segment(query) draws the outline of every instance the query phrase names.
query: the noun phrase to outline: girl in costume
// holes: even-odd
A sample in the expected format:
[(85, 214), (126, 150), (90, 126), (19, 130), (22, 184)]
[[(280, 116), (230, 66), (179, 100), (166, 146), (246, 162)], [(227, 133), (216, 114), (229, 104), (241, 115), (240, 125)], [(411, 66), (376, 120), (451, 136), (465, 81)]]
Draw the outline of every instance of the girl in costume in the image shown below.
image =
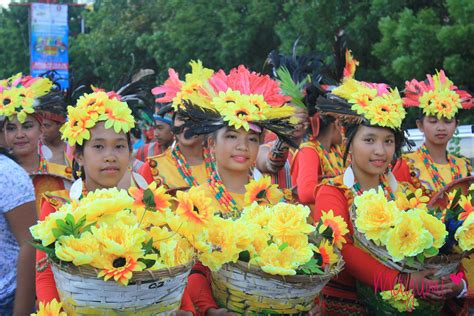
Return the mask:
[(23, 77), (19, 74), (4, 80), (0, 81), (0, 99), (2, 100), (0, 110), (0, 115), (7, 116), (4, 125), (4, 132), (6, 144), (11, 150), (12, 154), (18, 162), (29, 174), (34, 183), (37, 205), (37, 210), (39, 213), (40, 205), (39, 203), (42, 193), (52, 190), (60, 190), (70, 186), (72, 178), (72, 168), (66, 166), (48, 162), (46, 158), (47, 154), (39, 144), (42, 131), (42, 115), (36, 111), (36, 107), (41, 106), (40, 99), (44, 102), (51, 99), (46, 95), (51, 91), (52, 83), (49, 79), (43, 78), (33, 78), (29, 76)]
[[(45, 196), (45, 200), (41, 208), (40, 220), (44, 220), (49, 214), (56, 211), (63, 204), (67, 202), (69, 194), (74, 195), (76, 198), (96, 189), (117, 187), (127, 170), (132, 158), (132, 147), (130, 135), (130, 129), (135, 126), (135, 121), (131, 110), (127, 104), (121, 100), (120, 96), (113, 92), (98, 91), (93, 93), (83, 95), (78, 101), (76, 107), (68, 106), (68, 121), (62, 128), (63, 137), (70, 146), (74, 146), (74, 152), (77, 174), (78, 178), (74, 184), (71, 192), (65, 191), (48, 192)], [(53, 275), (50, 267), (46, 267), (42, 272), (37, 272), (36, 279), (37, 296), (39, 301), (48, 302), (55, 298), (59, 300)], [(183, 301), (183, 309), (193, 312), (193, 308), (185, 294)], [(45, 259), (45, 253), (37, 250), (37, 262), (42, 263)]]
[[(460, 109), (470, 109), (473, 105), (472, 97), (468, 92), (458, 89), (442, 70), (434, 75), (427, 75), (427, 80), (420, 82), (415, 79), (406, 82), (405, 89), (404, 106), (409, 107), (418, 107), (421, 112), (416, 122), (417, 126), (424, 134), (425, 140), (422, 146), (414, 152), (403, 155), (394, 168), (394, 174), (399, 181), (407, 181), (416, 187), (421, 188), (426, 196), (432, 197), (449, 183), (470, 175), (472, 170), (469, 159), (452, 154), (447, 151), (448, 143), (452, 138), (458, 124), (458, 113)], [(465, 258), (462, 262), (466, 270), (466, 274), (469, 284), (474, 284), (474, 259)], [(474, 298), (474, 290), (470, 289), (468, 297)]]
[[(402, 185), (398, 183), (390, 170), (389, 165), (400, 152), (404, 139), (401, 123), (405, 115), (401, 99), (397, 90), (389, 90), (387, 85), (361, 82), (351, 79), (346, 79), (341, 86), (337, 87), (318, 104), (323, 113), (335, 116), (347, 122), (347, 151), (351, 156), (351, 165), (345, 170), (344, 174), (323, 182), (316, 190), (314, 220), (319, 221), (323, 211), (333, 211), (335, 216), (342, 216), (349, 228), (349, 233), (344, 236), (346, 241), (342, 249), (345, 265), (343, 272), (330, 282), (323, 291), (324, 306), (328, 315), (364, 315), (366, 311), (364, 304), (359, 301), (356, 292), (356, 280), (363, 287), (375, 287), (381, 291), (392, 290), (396, 282), (407, 281), (410, 289), (426, 287), (439, 282), (427, 280), (435, 271), (428, 270), (409, 274), (402, 274), (384, 265), (353, 243), (352, 235), (354, 230), (350, 219), (349, 212), (355, 197), (370, 189), (382, 189), (389, 200), (394, 200), (394, 193), (402, 189)], [(449, 296), (456, 296), (463, 290), (462, 286), (457, 285), (448, 279), (443, 279), (443, 286), (425, 294), (427, 299), (442, 300)], [(383, 281), (375, 284), (378, 279)]]

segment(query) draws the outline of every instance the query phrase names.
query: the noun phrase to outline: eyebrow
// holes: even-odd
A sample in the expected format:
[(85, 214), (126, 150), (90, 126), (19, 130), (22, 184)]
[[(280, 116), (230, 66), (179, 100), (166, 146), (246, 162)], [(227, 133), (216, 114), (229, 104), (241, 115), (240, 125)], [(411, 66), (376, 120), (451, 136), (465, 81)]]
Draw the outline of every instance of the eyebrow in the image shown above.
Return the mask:
[[(378, 137), (381, 136), (373, 133), (370, 133), (368, 134), (364, 134), (363, 137)], [(393, 134), (389, 134), (385, 136), (385, 138), (392, 137), (392, 138), (395, 137)]]
[[(91, 141), (106, 141), (109, 139), (101, 138), (92, 138)], [(118, 141), (122, 141), (122, 140), (126, 141), (127, 139), (123, 137), (118, 137), (120, 138), (116, 138), (112, 140)]]

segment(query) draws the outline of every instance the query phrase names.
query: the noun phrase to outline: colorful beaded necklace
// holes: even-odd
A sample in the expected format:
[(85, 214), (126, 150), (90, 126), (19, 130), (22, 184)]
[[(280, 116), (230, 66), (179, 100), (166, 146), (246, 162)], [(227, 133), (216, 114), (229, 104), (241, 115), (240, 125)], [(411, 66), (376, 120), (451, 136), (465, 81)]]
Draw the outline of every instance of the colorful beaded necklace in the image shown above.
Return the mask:
[[(431, 177), (431, 181), (436, 189), (437, 192), (446, 186), (445, 182), (439, 173), (439, 171), (431, 157), (428, 150), (424, 144), (418, 149), (418, 153), (421, 157), (423, 163), (426, 169)], [(457, 180), (461, 178), (461, 173), (459, 168), (456, 163), (456, 159), (451, 155), (447, 154), (447, 158), (451, 171), (454, 180)]]
[[(387, 199), (394, 201), (395, 200), (395, 196), (391, 189), (390, 185), (387, 184), (388, 181), (384, 175), (381, 175), (379, 183), (382, 188)], [(364, 192), (362, 188), (361, 187), (360, 183), (356, 182), (355, 182), (352, 189), (354, 190), (356, 195), (359, 196)]]
[(223, 214), (231, 214), (236, 216), (239, 212), (239, 209), (237, 203), (233, 198), (225, 187), (217, 171), (214, 171), (209, 181), (209, 185), (213, 192), (217, 201), (224, 209)]
[(39, 155), (39, 166), (37, 172), (37, 174), (48, 174), (47, 161), (42, 155)]
[[(322, 162), (322, 173), (324, 178), (330, 177), (334, 177), (342, 173), (343, 169), (342, 156), (339, 149), (335, 148), (333, 149), (335, 150), (327, 151), (325, 148), (319, 141), (315, 141), (315, 148)], [(336, 162), (337, 166), (333, 166), (333, 164), (330, 159), (330, 154), (334, 155)]]
[[(180, 174), (189, 186), (197, 186), (200, 184), (196, 180), (191, 171), (190, 167), (180, 149), (178, 144), (171, 150), (171, 154)], [(211, 176), (214, 170), (214, 165), (212, 161), (211, 156), (207, 148), (203, 148), (203, 155), (207, 173), (208, 177)]]

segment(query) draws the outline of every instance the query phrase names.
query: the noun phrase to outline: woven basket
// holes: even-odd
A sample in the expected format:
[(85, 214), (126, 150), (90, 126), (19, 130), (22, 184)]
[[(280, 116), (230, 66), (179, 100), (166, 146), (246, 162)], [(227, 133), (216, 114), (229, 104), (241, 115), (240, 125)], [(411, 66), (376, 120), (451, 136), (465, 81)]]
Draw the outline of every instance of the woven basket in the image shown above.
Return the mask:
[(217, 272), (212, 272), (212, 289), (214, 297), (220, 306), (237, 313), (244, 314), (257, 314), (261, 315), (278, 314), (292, 314), (297, 315), (302, 314), (310, 310), (314, 305), (314, 301), (323, 288), (330, 279), (342, 270), (343, 266), (342, 258), (331, 271), (326, 271), (325, 275), (308, 276), (304, 275), (288, 276), (284, 276), (271, 275), (264, 272), (257, 266), (250, 266), (246, 263), (241, 261), (225, 265)]
[(70, 264), (62, 265), (53, 262), (51, 265), (58, 292), (64, 309), (69, 315), (166, 315), (179, 308), (187, 279), (193, 263), (161, 270), (134, 272), (128, 286), (123, 286), (113, 281), (105, 281), (97, 278), (98, 270), (90, 267), (78, 267)]

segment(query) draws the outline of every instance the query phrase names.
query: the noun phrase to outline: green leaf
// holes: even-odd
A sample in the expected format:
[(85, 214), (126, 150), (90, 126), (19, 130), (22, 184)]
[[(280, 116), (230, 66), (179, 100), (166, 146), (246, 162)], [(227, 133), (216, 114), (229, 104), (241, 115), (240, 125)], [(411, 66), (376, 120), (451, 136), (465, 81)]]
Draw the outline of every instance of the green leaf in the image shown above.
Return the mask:
[(62, 230), (61, 230), (57, 228), (53, 228), (52, 230), (53, 236), (57, 239), (62, 236), (64, 235)]
[(425, 257), (423, 253), (420, 253), (422, 254), (418, 254), (416, 257), (416, 260), (420, 262), (420, 263), (424, 263)]
[(153, 192), (149, 189), (146, 189), (144, 192), (143, 197), (143, 201), (145, 204), (147, 209), (154, 209), (156, 208), (156, 204), (154, 198)]
[(286, 242), (282, 244), (281, 244), (278, 249), (281, 251), (282, 251), (290, 245)]
[(151, 238), (146, 242), (142, 243), (142, 246), (145, 251), (145, 254), (153, 253), (153, 239)]
[(137, 260), (141, 262), (142, 262), (146, 265), (146, 269), (148, 269), (152, 267), (155, 263), (157, 261), (150, 259), (145, 259), (141, 258)]
[(432, 257), (438, 254), (439, 252), (438, 248), (432, 247), (423, 251), (425, 252), (423, 253), (426, 258)]
[(240, 252), (239, 256), (239, 260), (246, 262), (249, 262), (250, 260), (250, 255), (249, 251), (245, 250), (245, 251)]

